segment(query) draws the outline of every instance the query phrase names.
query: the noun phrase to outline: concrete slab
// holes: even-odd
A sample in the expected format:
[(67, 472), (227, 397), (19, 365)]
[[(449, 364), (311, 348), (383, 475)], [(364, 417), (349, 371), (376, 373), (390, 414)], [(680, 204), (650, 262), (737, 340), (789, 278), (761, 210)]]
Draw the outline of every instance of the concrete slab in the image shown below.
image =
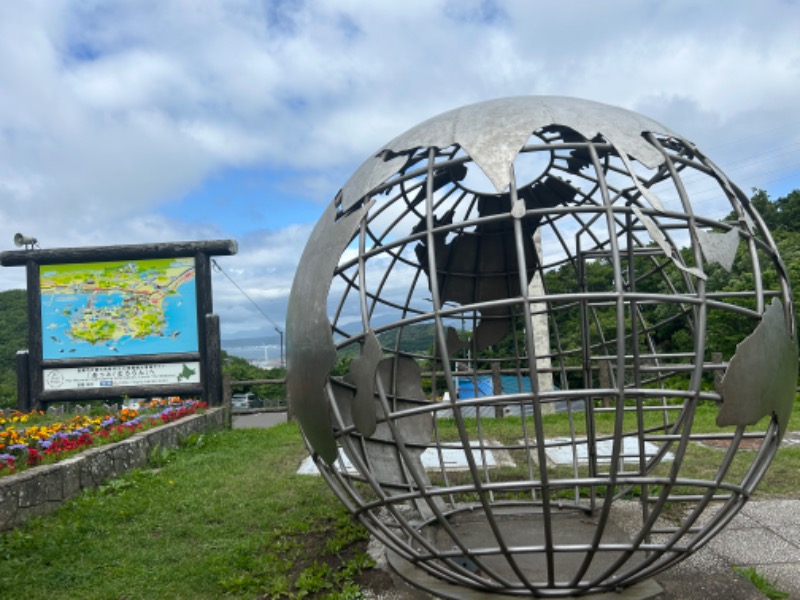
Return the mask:
[[(794, 525), (800, 518), (800, 500), (761, 500), (749, 502), (731, 522), (701, 550), (681, 563), (657, 576), (669, 598), (721, 598), (764, 599), (763, 595), (743, 576), (736, 573), (732, 567), (752, 568), (771, 582), (779, 590), (788, 594), (791, 599), (800, 599), (800, 528)], [(703, 516), (703, 522), (710, 515)]]
[[(495, 468), (501, 466), (515, 466), (514, 462), (507, 451), (484, 447), (482, 451), (477, 444), (472, 444), (471, 453), (474, 461), (480, 465), (485, 465), (489, 468)], [(441, 451), (441, 457), (445, 470), (450, 471), (466, 470), (469, 468), (466, 453), (460, 444), (443, 444)], [(427, 448), (421, 455), (422, 466), (427, 470), (439, 470), (441, 466), (439, 454), (435, 448)], [(304, 459), (297, 471), (298, 474), (311, 475), (318, 475), (319, 471), (310, 456)], [(359, 472), (340, 448), (339, 451), (339, 464), (343, 466), (345, 472), (354, 475)]]
[(722, 563), (719, 567), (712, 570), (704, 568), (680, 569), (681, 564), (655, 576), (658, 582), (664, 590), (664, 598), (670, 600), (707, 600), (714, 599), (737, 600), (764, 600), (765, 596), (758, 591), (747, 579), (736, 574), (729, 565)]
[(782, 447), (795, 446), (800, 445), (800, 432), (787, 432), (782, 442)]
[[(771, 515), (780, 513), (790, 521), (794, 519), (791, 502), (773, 501), (769, 500), (746, 505), (749, 510), (743, 510), (716, 536), (703, 548), (676, 565), (658, 574), (655, 578), (664, 589), (664, 598), (686, 600), (704, 600), (708, 598), (730, 598), (738, 600), (756, 600), (765, 598), (746, 577), (736, 574), (734, 566), (751, 567), (772, 582), (778, 590), (794, 594), (793, 568), (800, 575), (799, 562), (794, 561), (798, 556), (792, 542), (793, 527), (778, 532), (769, 521)], [(612, 507), (612, 519), (631, 535), (639, 528), (641, 521), (640, 509), (635, 502), (619, 501)], [(715, 515), (716, 507), (712, 506), (699, 518), (698, 525), (706, 524)], [(667, 541), (654, 536), (654, 543)], [(782, 508), (771, 509), (776, 504), (783, 504)], [(789, 597), (800, 599), (800, 594)]]
[(791, 527), (800, 528), (800, 500), (792, 499), (787, 499), (783, 500), (749, 501), (742, 509), (741, 514), (748, 516), (763, 526), (779, 530)]
[[(726, 527), (726, 529), (742, 529), (763, 527), (763, 525), (741, 510), (731, 521)], [(706, 509), (695, 521), (695, 526), (706, 526), (711, 520), (715, 518), (722, 505), (716, 505), (712, 502)], [(685, 516), (688, 516), (691, 507), (686, 510)]]
[(800, 562), (800, 547), (792, 544), (770, 529), (757, 528), (739, 529), (733, 529), (725, 528), (709, 542), (708, 548), (720, 556), (732, 565), (745, 566), (757, 564), (777, 564), (791, 561)]
[[(501, 581), (505, 579), (513, 581), (517, 578), (515, 568), (510, 565), (497, 546), (495, 527), (507, 545), (512, 548), (543, 547), (546, 542), (544, 517), (538, 509), (527, 510), (515, 507), (506, 509), (498, 508), (494, 509), (494, 521), (491, 525), (481, 511), (472, 511), (451, 515), (448, 520), (448, 527), (454, 531), (462, 544), (476, 552), (475, 562), (478, 567), (472, 571), (479, 574), (483, 572)], [(590, 580), (600, 577), (617, 561), (625, 561), (626, 567), (632, 567), (644, 559), (643, 555), (628, 556), (622, 548), (631, 542), (628, 534), (610, 520), (603, 530), (600, 542), (603, 549), (591, 556), (583, 551), (560, 552), (553, 564), (555, 580), (568, 582), (587, 559), (591, 561), (583, 579)], [(555, 510), (551, 515), (553, 543), (562, 548), (576, 548), (590, 545), (598, 531), (596, 522), (582, 511), (574, 510)], [(545, 553), (532, 552), (515, 554), (515, 567), (522, 571), (529, 580), (545, 584), (548, 576), (548, 562)], [(434, 525), (421, 530), (441, 552), (453, 550), (453, 539), (448, 529)]]
[[(545, 452), (548, 458), (549, 463), (554, 466), (565, 465), (569, 466), (576, 460), (579, 465), (584, 465), (589, 463), (588, 445), (585, 440), (574, 445), (567, 445), (546, 447)], [(640, 457), (639, 450), (639, 440), (626, 436), (623, 440), (622, 454), (624, 463), (638, 463)], [(599, 464), (610, 464), (613, 453), (613, 440), (603, 440), (596, 443), (597, 454)], [(649, 442), (644, 443), (645, 457), (655, 456), (659, 452), (659, 447)], [(570, 437), (546, 439), (546, 445), (562, 443), (566, 444), (570, 442)], [(669, 463), (674, 459), (674, 455), (669, 451), (662, 460)]]

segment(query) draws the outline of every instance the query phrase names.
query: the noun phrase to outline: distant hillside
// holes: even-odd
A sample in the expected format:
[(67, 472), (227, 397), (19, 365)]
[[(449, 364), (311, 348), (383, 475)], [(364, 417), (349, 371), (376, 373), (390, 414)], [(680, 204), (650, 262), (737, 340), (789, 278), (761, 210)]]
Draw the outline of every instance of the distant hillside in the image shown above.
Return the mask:
[(16, 406), (16, 352), (27, 348), (27, 293), (23, 290), (8, 290), (0, 293), (0, 407)]
[[(394, 350), (397, 344), (398, 335), (402, 334), (400, 338), (400, 344), (399, 349), (401, 352), (414, 353), (426, 353), (430, 351), (433, 343), (435, 327), (433, 323), (411, 325), (398, 330), (394, 330), (381, 333), (377, 335), (380, 345), (387, 350)], [(359, 345), (353, 344), (338, 353), (340, 357), (353, 357), (359, 354)]]
[[(230, 354), (246, 358), (256, 358), (263, 357), (264, 345), (268, 345), (270, 358), (273, 358), (273, 352), (279, 351), (280, 338), (274, 334), (270, 338), (264, 337), (254, 337), (223, 339), (221, 343), (223, 349)], [(411, 325), (403, 328), (400, 345), (400, 351), (409, 353), (422, 352), (428, 352), (433, 344), (434, 334), (434, 326), (431, 322), (427, 324)], [(395, 330), (379, 334), (378, 338), (382, 347), (388, 350), (395, 348), (399, 331)], [(346, 356), (350, 355), (354, 356), (358, 354), (358, 346), (354, 345), (347, 348), (342, 354)]]
[(378, 337), (382, 347), (394, 349), (397, 343), (398, 335), (400, 335), (400, 351), (412, 353), (420, 352), (425, 353), (429, 352), (433, 343), (435, 332), (435, 325), (432, 323), (405, 326), (402, 330), (394, 330), (382, 333)]

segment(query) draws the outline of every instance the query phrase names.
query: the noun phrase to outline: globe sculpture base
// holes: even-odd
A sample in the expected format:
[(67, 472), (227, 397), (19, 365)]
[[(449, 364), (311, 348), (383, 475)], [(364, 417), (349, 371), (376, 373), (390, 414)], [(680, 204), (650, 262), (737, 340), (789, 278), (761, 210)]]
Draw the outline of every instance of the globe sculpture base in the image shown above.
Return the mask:
[[(439, 579), (435, 578), (416, 568), (412, 564), (391, 551), (387, 549), (387, 562), (396, 573), (412, 586), (433, 594), (439, 597), (454, 600), (497, 600), (501, 595), (445, 582)], [(649, 600), (663, 597), (664, 589), (651, 578), (618, 592), (612, 592), (589, 595), (592, 600)], [(584, 599), (588, 596), (580, 596)]]
[[(540, 590), (555, 587), (548, 584), (548, 575), (551, 568), (556, 588), (568, 588), (570, 579), (587, 559), (587, 553), (598, 530), (598, 519), (585, 511), (573, 509), (552, 511), (548, 524), (542, 511), (535, 507), (511, 507), (495, 509), (495, 526), (500, 537), (509, 548), (515, 548), (512, 565), (497, 545), (497, 535), (481, 511), (469, 509), (450, 515), (446, 527), (434, 523), (421, 528), (420, 533), (435, 549), (436, 558), (429, 567), (452, 571), (462, 569), (484, 578), (487, 590), (497, 585), (497, 580), (513, 580), (519, 578), (517, 570)], [(644, 552), (632, 552), (632, 540), (621, 525), (629, 515), (616, 509), (603, 528), (600, 544), (605, 549), (591, 560), (582, 578), (580, 587), (585, 590), (588, 582), (599, 577), (616, 563), (625, 564), (626, 569), (636, 569), (647, 559)], [(430, 575), (392, 551), (387, 549), (387, 562), (397, 574), (414, 586), (448, 598), (488, 598), (497, 596), (451, 581), (445, 582)], [(623, 591), (613, 590), (593, 594), (591, 598), (642, 599), (656, 597), (664, 591), (654, 580), (645, 580)], [(482, 565), (493, 574), (482, 573), (468, 557), (460, 555), (458, 547), (452, 545), (452, 531), (467, 548), (482, 555)], [(575, 552), (562, 552), (549, 560), (545, 550), (547, 524), (551, 527), (554, 544), (561, 548), (572, 548)], [(532, 591), (520, 585), (519, 595), (528, 596)], [(422, 545), (417, 544), (416, 551), (425, 554)]]

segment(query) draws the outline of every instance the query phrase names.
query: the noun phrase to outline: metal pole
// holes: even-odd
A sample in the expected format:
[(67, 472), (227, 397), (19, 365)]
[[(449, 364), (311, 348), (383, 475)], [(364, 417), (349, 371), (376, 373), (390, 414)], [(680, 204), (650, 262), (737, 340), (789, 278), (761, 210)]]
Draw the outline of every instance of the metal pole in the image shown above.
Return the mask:
[(275, 331), (279, 333), (280, 339), (280, 365), (282, 369), (285, 365), (284, 364), (284, 356), (283, 335), (284, 331), (276, 326)]

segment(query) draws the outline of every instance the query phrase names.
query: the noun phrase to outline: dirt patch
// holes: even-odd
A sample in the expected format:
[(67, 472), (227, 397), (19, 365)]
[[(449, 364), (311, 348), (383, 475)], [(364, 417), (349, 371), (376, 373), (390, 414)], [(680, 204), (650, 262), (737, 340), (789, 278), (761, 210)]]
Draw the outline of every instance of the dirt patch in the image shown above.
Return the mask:
[[(741, 439), (738, 445), (738, 450), (758, 450), (761, 446), (763, 440), (759, 438), (758, 439), (752, 438)], [(698, 442), (702, 445), (712, 448), (726, 450), (730, 447), (732, 440), (722, 439), (716, 440), (705, 440)]]
[(395, 583), (392, 575), (382, 568), (376, 567), (362, 572), (355, 580), (362, 590), (369, 591), (372, 597), (377, 598), (385, 597), (395, 590)]
[[(317, 524), (317, 529), (303, 532), (286, 532), (272, 542), (281, 547), (280, 556), (288, 565), (287, 578), (291, 583), (288, 592), (307, 599), (325, 598), (335, 591), (340, 591), (344, 586), (355, 584), (361, 589), (366, 600), (407, 600), (430, 597), (419, 595), (390, 571), (383, 556), (382, 549), (379, 557), (370, 551), (369, 537), (365, 531), (351, 530), (352, 535), (346, 539), (336, 538), (342, 535), (341, 523), (332, 521)], [(260, 598), (274, 597), (271, 591)]]

